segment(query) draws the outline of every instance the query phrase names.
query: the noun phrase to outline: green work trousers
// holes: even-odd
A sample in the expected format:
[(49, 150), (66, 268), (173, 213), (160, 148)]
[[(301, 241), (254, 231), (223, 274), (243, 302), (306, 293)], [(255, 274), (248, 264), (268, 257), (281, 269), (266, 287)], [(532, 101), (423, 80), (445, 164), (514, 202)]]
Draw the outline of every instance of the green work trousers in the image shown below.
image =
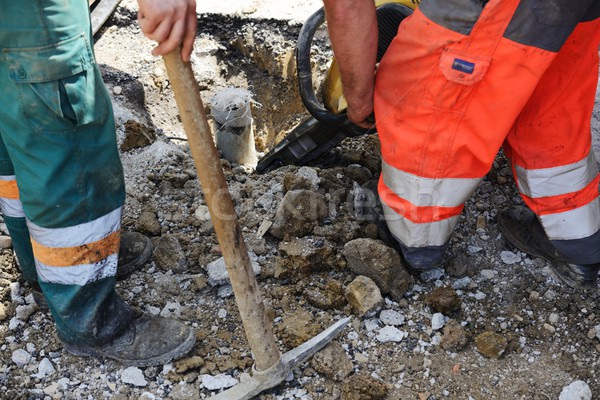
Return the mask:
[[(118, 237), (121, 211), (125, 196), (123, 174), (117, 147), (111, 103), (94, 58), (88, 4), (86, 0), (2, 0), (0, 4), (0, 155), (0, 177), (10, 180), (12, 175), (16, 181), (23, 214), (2, 210), (24, 278), (32, 284), (39, 283), (48, 302), (61, 340), (76, 344), (96, 345), (109, 341), (125, 329), (132, 317), (132, 311), (114, 291), (117, 254), (92, 262), (84, 250), (89, 243), (101, 243), (104, 235), (97, 232), (114, 232)], [(110, 228), (105, 227), (109, 218), (113, 222)]]

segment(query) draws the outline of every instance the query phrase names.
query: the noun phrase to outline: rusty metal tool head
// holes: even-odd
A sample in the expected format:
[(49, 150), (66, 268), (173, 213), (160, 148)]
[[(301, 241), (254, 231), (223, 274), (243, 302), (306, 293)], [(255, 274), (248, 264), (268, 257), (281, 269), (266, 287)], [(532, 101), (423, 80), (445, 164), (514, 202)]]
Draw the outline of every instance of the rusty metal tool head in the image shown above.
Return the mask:
[(262, 392), (266, 390), (274, 387), (283, 382), (286, 378), (295, 368), (303, 363), (328, 344), (350, 321), (350, 317), (345, 317), (329, 327), (329, 328), (297, 347), (283, 354), (279, 360), (271, 367), (262, 371), (253, 370), (252, 376), (250, 379), (241, 382), (235, 386), (210, 398), (212, 400), (243, 400), (250, 399)]

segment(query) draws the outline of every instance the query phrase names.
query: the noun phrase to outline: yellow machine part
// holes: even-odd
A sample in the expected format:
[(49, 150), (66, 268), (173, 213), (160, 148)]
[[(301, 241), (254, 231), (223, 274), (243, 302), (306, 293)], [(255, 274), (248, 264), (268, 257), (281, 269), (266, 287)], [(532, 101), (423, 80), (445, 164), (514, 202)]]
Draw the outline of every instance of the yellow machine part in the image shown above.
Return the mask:
[[(337, 62), (334, 57), (332, 61), (325, 79), (322, 86), (323, 101), (326, 108), (333, 113), (338, 114), (344, 112), (348, 106), (342, 92), (342, 84), (339, 70)], [(421, 0), (375, 0), (376, 8), (384, 4), (396, 3), (404, 5), (412, 9), (412, 10), (416, 9), (420, 1)]]

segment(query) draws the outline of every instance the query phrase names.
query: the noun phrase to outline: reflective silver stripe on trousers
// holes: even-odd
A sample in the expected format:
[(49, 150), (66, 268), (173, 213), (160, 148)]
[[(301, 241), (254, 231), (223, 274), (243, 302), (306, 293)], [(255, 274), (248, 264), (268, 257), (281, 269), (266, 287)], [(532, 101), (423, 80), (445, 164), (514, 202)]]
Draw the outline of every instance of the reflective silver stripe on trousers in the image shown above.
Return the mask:
[(551, 240), (569, 240), (586, 238), (594, 234), (600, 230), (600, 199), (596, 198), (595, 200), (584, 206), (569, 211), (553, 214), (544, 215), (540, 216), (541, 223), (545, 229), (548, 236)]
[(382, 160), (382, 174), (385, 185), (393, 191), (398, 196), (417, 206), (430, 206), (453, 207), (460, 206), (465, 203), (482, 180), (482, 178), (442, 178), (434, 179), (421, 177), (397, 169)]
[(28, 221), (28, 227), (32, 238), (37, 242), (46, 247), (56, 247), (60, 248), (69, 247), (74, 247), (98, 241), (119, 230), (122, 211), (122, 206), (115, 210), (93, 221), (70, 227), (60, 228), (45, 228)]
[(531, 198), (536, 198), (556, 196), (574, 192), (584, 189), (594, 180), (598, 173), (598, 167), (593, 152), (590, 152), (587, 157), (575, 163), (556, 167), (539, 169), (526, 169), (517, 165), (515, 166), (518, 183), (519, 192)]
[(25, 217), (21, 201), (18, 199), (14, 199), (0, 198), (0, 210), (4, 216), (16, 218), (21, 218)]
[(450, 218), (435, 222), (425, 223), (415, 223), (400, 215), (394, 211), (382, 201), (382, 206), (387, 224), (390, 232), (406, 246), (411, 247), (441, 246), (446, 243), (449, 239), (459, 219), (459, 215)]
[(92, 264), (83, 264), (74, 266), (62, 267), (49, 266), (42, 263), (36, 259), (35, 262), (38, 275), (41, 280), (45, 282), (67, 285), (74, 285), (83, 286), (87, 284), (98, 280), (116, 275), (118, 260), (118, 254), (112, 254), (100, 262)]

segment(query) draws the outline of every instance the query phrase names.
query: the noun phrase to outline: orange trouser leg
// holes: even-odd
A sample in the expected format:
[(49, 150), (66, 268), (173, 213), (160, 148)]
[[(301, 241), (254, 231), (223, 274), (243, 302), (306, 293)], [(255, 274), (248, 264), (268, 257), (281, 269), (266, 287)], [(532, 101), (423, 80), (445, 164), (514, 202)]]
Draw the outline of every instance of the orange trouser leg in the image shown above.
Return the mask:
[[(383, 162), (379, 190), (388, 226), (401, 245), (406, 259), (414, 268), (426, 268), (439, 264), (465, 202), (488, 171), (497, 153), (522, 109), (526, 107), (539, 82), (558, 54), (543, 43), (539, 46), (531, 45), (527, 37), (522, 44), (514, 38), (520, 19), (526, 13), (519, 1), (491, 0), (483, 10), (471, 10), (460, 23), (443, 26), (427, 16), (443, 12), (444, 2), (431, 0), (420, 3), (422, 7), (402, 23), (397, 36), (380, 64), (376, 78), (375, 111), (382, 149)], [(474, 25), (464, 30), (465, 21), (478, 11)], [(540, 29), (548, 30), (548, 24), (540, 24)], [(452, 9), (448, 15), (456, 15), (457, 9)], [(472, 7), (479, 2), (464, 2)]]
[(506, 141), (505, 152), (510, 157), (519, 191), (525, 202), (537, 215), (554, 245), (568, 261), (579, 264), (589, 264), (600, 262), (600, 205), (598, 185), (600, 180), (597, 163), (591, 147), (591, 132), (590, 125), (598, 80), (598, 48), (600, 40), (600, 19), (579, 24), (565, 43), (555, 59), (540, 80), (538, 85), (518, 118)]

